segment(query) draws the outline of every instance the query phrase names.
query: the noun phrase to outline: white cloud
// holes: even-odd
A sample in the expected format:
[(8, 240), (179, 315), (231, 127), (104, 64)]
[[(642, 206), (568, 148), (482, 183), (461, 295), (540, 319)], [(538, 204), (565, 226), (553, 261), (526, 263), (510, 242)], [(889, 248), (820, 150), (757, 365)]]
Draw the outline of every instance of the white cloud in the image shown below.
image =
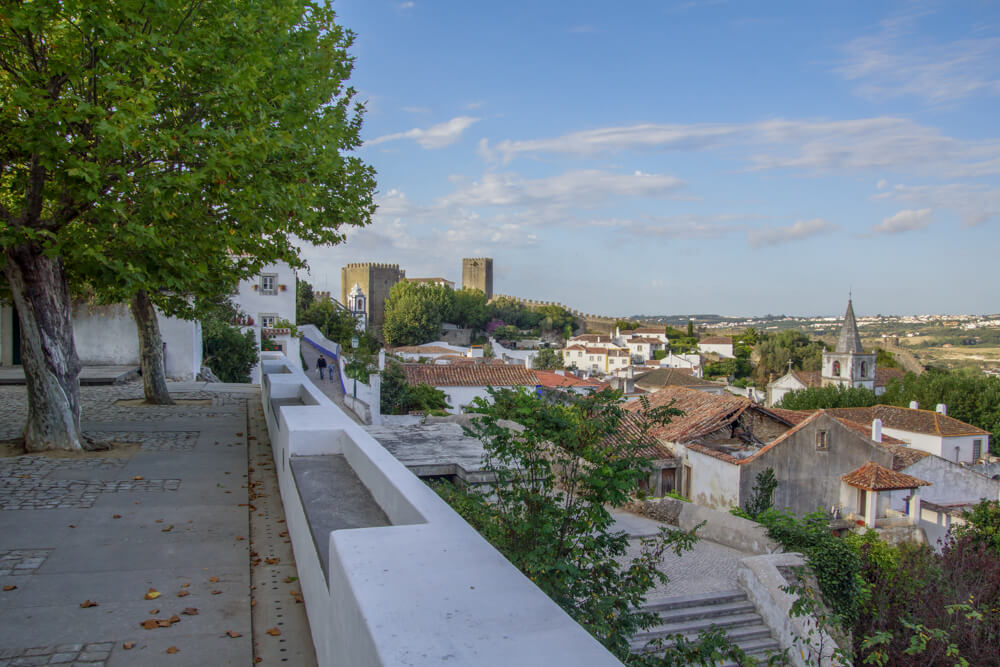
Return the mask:
[(922, 229), (931, 224), (931, 209), (927, 208), (918, 210), (902, 210), (891, 216), (884, 218), (882, 222), (873, 226), (872, 232), (878, 234), (895, 234)]
[(834, 232), (840, 227), (836, 224), (820, 218), (816, 218), (806, 221), (800, 220), (789, 226), (781, 227), (767, 226), (759, 229), (749, 230), (748, 239), (752, 247), (772, 246)]
[(918, 35), (916, 27), (918, 16), (905, 16), (881, 22), (877, 33), (853, 39), (845, 46), (845, 61), (835, 70), (846, 79), (857, 82), (856, 93), (877, 101), (907, 96), (919, 97), (932, 104), (947, 104), (981, 93), (993, 95), (1000, 94), (1000, 37), (968, 37), (948, 42), (933, 42), (923, 35)]
[(598, 170), (576, 170), (562, 173), (551, 177), (538, 179), (526, 179), (516, 174), (486, 173), (480, 181), (471, 184), (442, 199), (441, 204), (471, 207), (484, 206), (582, 206), (593, 205), (613, 196), (661, 198), (677, 198), (677, 192), (683, 185), (682, 181), (671, 175), (636, 172), (629, 174)]
[(480, 155), (498, 155), (506, 164), (517, 157), (553, 154), (575, 157), (603, 157), (627, 151), (702, 151), (728, 147), (744, 147), (749, 153), (745, 158), (752, 170), (801, 169), (813, 171), (874, 168), (949, 175), (959, 177), (1000, 173), (1000, 140), (966, 141), (943, 135), (939, 131), (904, 118), (876, 117), (845, 120), (798, 120), (778, 119), (742, 124), (647, 124), (601, 128), (534, 140), (504, 140), (492, 147), (482, 141)]
[(888, 184), (886, 180), (884, 179), (880, 179), (876, 184), (876, 188), (880, 190), (883, 190)]
[(458, 140), (466, 129), (481, 119), (465, 116), (461, 116), (425, 129), (416, 128), (403, 132), (385, 135), (365, 142), (366, 146), (373, 146), (389, 141), (401, 139), (414, 139), (422, 148), (433, 149), (443, 148), (452, 144)]
[(415, 3), (412, 1), (407, 1), (399, 4), (398, 7), (400, 10), (404, 10), (411, 9), (415, 7)]
[(1000, 218), (1000, 187), (979, 184), (949, 183), (950, 184), (912, 186), (897, 184), (871, 198), (899, 201), (906, 204), (934, 209), (946, 209), (955, 211), (962, 217), (963, 225), (968, 227), (975, 226), (992, 219)]

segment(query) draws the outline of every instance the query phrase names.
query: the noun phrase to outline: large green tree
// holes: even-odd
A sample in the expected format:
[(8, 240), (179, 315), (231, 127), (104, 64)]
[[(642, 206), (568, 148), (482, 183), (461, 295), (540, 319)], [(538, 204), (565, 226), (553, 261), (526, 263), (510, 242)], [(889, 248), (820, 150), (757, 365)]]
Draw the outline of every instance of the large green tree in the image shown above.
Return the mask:
[(189, 316), (190, 299), (279, 259), (297, 265), (297, 242), (335, 243), (344, 239), (339, 224), (365, 224), (372, 213), (373, 174), (359, 159), (341, 153), (359, 145), (360, 108), (352, 103), (353, 91), (344, 85), (353, 63), (347, 52), (353, 36), (335, 24), (333, 11), (324, 3), (296, 0), (251, 3), (229, 0), (195, 4), (174, 0), (151, 3), (140, 0), (69, 0), (62, 2), (0, 4), (0, 244), (4, 271), (20, 321), (30, 406), (24, 434), (27, 449), (80, 448), (78, 361), (72, 335), (67, 269), (84, 276), (104, 298), (130, 300), (147, 353), (155, 354), (153, 305)]
[(415, 283), (404, 281), (396, 284), (391, 288), (386, 303), (382, 334), (387, 344), (393, 346), (415, 345), (429, 342), (438, 338), (441, 331), (441, 324), (453, 314), (455, 306), (455, 293), (450, 287)]

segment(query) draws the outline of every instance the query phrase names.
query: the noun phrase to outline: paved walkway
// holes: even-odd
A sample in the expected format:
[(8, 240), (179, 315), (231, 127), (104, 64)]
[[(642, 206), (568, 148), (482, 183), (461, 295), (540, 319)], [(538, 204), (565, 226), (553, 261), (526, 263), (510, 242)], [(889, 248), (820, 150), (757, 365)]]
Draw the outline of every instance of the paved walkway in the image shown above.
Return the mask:
[[(106, 385), (124, 381), (138, 377), (138, 366), (118, 366), (85, 366), (81, 369), (80, 378), (81, 385)], [(10, 384), (19, 385), (25, 384), (24, 368), (18, 364), (17, 366), (0, 366), (0, 385)]]
[[(660, 571), (669, 577), (669, 584), (655, 587), (648, 595), (648, 599), (739, 589), (736, 576), (740, 559), (753, 555), (704, 539), (699, 539), (693, 549), (678, 556), (671, 551), (666, 552), (660, 562)], [(618, 529), (628, 531), (632, 539), (626, 557), (630, 559), (639, 553), (641, 547), (639, 538), (655, 534), (660, 526), (673, 527), (645, 517), (625, 512), (613, 512)]]
[[(142, 397), (141, 386), (135, 384), (82, 388), (83, 428), (87, 434), (124, 444), (110, 451), (63, 455), (5, 455), (0, 462), (0, 666), (76, 663), (91, 665), (251, 665), (258, 656), (263, 664), (310, 664), (309, 656), (282, 661), (284, 643), (291, 637), (301, 644), (305, 607), (282, 586), (281, 600), (252, 605), (252, 571), (262, 567), (256, 553), (273, 554), (284, 542), (273, 530), (254, 530), (262, 520), (283, 521), (280, 499), (276, 493), (248, 495), (248, 445), (267, 439), (246, 409), (258, 410), (259, 390), (251, 385), (171, 384), (171, 394), (188, 402), (174, 406), (135, 406), (119, 402)], [(0, 440), (17, 436), (25, 415), (24, 387), (0, 386)], [(268, 468), (269, 449), (257, 449), (254, 454), (257, 467)], [(294, 578), (293, 559), (282, 552), (282, 575)], [(281, 635), (259, 631), (258, 615)], [(264, 481), (253, 479), (255, 494)], [(275, 617), (272, 604), (284, 606)]]
[[(307, 376), (321, 391), (344, 411), (350, 417), (359, 424), (363, 424), (362, 420), (344, 403), (344, 390), (337, 376), (338, 371), (335, 360), (326, 355), (328, 366), (321, 381), (316, 365), (320, 353), (313, 345), (306, 341), (302, 341), (300, 348), (301, 354), (308, 368), (305, 372)], [(333, 378), (329, 378), (329, 372), (332, 368)]]

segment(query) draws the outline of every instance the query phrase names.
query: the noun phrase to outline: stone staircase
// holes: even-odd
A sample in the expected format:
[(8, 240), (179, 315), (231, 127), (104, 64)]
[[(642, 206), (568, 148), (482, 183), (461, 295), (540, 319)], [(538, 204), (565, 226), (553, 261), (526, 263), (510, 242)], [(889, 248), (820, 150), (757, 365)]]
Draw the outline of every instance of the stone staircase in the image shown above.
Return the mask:
[[(770, 652), (780, 652), (779, 644), (772, 636), (770, 630), (742, 590), (732, 590), (663, 598), (647, 602), (642, 608), (659, 614), (661, 623), (636, 635), (631, 642), (633, 652), (642, 652), (648, 641), (678, 634), (692, 640), (696, 639), (699, 632), (715, 626), (723, 630), (730, 639), (749, 655), (764, 660)], [(665, 647), (674, 643), (666, 639)], [(723, 663), (729, 665), (736, 663)]]

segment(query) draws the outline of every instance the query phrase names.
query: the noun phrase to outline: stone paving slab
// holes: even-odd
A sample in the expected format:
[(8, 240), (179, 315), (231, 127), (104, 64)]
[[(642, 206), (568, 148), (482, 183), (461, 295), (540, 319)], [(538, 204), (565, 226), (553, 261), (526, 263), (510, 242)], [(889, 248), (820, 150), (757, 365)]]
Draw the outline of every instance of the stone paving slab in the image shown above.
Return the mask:
[[(19, 664), (170, 665), (253, 665), (251, 620), (246, 431), (246, 401), (257, 395), (255, 389), (234, 394), (200, 390), (191, 397), (209, 396), (211, 406), (117, 407), (113, 401), (141, 396), (141, 386), (83, 387), (84, 429), (142, 445), (124, 459), (92, 457), (72, 459), (31, 456), (0, 458), (0, 585), (15, 587), (0, 594), (0, 667)], [(0, 431), (24, 420), (23, 387), (0, 387)], [(150, 617), (167, 618), (176, 613), (181, 620), (169, 627), (146, 631), (139, 624)], [(154, 600), (143, 599), (150, 587), (162, 593)], [(198, 609), (197, 616), (180, 613), (188, 607)], [(80, 607), (85, 600), (97, 602), (96, 606)], [(173, 645), (179, 652), (165, 653)]]

